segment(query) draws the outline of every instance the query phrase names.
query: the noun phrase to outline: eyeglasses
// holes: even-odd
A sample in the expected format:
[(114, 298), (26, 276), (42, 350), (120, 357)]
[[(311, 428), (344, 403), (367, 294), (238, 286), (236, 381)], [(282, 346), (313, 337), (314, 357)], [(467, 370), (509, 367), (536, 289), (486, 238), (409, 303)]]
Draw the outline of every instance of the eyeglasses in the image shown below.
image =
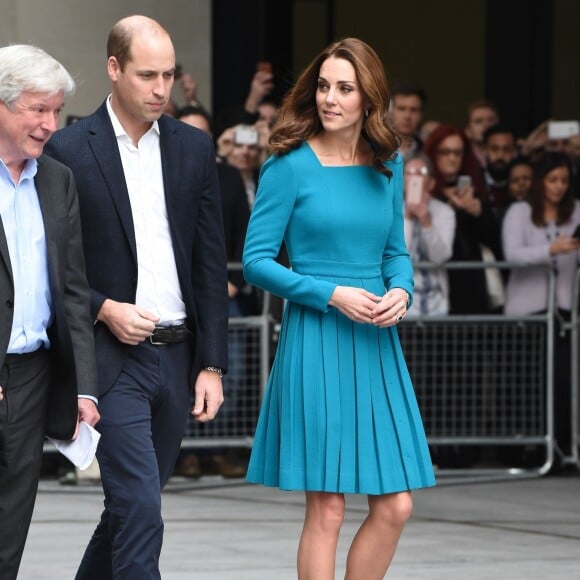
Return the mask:
[(441, 156), (450, 156), (461, 157), (463, 154), (463, 149), (457, 149), (441, 148), (436, 150), (436, 153)]
[(420, 167), (411, 167), (407, 169), (405, 169), (405, 175), (420, 175), (427, 176), (428, 174), (428, 168), (424, 166)]

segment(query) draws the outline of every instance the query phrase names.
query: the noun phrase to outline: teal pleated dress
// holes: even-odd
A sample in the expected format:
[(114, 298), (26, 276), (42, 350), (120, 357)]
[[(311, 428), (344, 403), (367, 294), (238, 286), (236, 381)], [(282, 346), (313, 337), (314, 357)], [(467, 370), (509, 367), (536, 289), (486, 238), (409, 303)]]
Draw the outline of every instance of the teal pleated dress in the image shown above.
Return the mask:
[[(285, 156), (271, 156), (263, 166), (246, 239), (243, 261), (247, 282), (287, 299), (276, 355), (264, 396), (247, 473), (248, 481), (284, 489), (369, 494), (383, 494), (435, 485), (435, 480), (422, 421), (396, 329), (353, 322), (327, 303), (336, 285), (361, 287), (381, 296), (390, 288), (399, 287), (412, 294), (413, 272), (403, 235), (402, 162), (399, 158), (387, 163), (393, 174), (390, 179), (368, 166), (324, 167), (306, 142)], [(283, 239), (286, 245), (291, 264), (291, 270), (275, 262)]]

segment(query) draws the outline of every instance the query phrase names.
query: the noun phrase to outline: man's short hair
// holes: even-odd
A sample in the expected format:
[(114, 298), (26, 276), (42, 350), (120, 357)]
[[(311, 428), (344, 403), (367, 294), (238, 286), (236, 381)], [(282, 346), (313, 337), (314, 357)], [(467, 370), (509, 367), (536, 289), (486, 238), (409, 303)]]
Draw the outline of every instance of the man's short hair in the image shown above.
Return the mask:
[(180, 119), (185, 116), (193, 115), (197, 115), (203, 117), (207, 122), (209, 127), (212, 128), (212, 121), (211, 117), (208, 113), (203, 107), (192, 105), (186, 105), (186, 106), (179, 108), (175, 114), (175, 119)]
[(123, 18), (114, 25), (109, 34), (107, 42), (107, 58), (115, 57), (121, 70), (124, 71), (126, 65), (131, 59), (131, 46), (134, 35), (146, 29), (154, 33), (170, 34), (158, 22), (148, 17), (143, 16)]
[(419, 84), (412, 81), (400, 81), (402, 82), (394, 83), (391, 87), (391, 99), (399, 95), (402, 96), (417, 96), (421, 102), (421, 107), (424, 109), (427, 103), (427, 95), (425, 91)]
[(23, 92), (47, 93), (52, 96), (60, 91), (67, 95), (73, 94), (75, 87), (75, 82), (64, 66), (40, 48), (30, 45), (19, 44), (0, 47), (0, 100), (9, 106), (17, 100)]
[(499, 109), (496, 104), (488, 100), (483, 99), (472, 102), (468, 107), (467, 110), (467, 120), (469, 124), (473, 111), (480, 109), (489, 109), (495, 112), (498, 118), (500, 118), (500, 114)]
[(483, 143), (486, 144), (491, 136), (498, 134), (509, 134), (513, 136), (514, 144), (517, 140), (517, 136), (514, 130), (510, 127), (501, 123), (497, 123), (492, 125), (485, 130), (483, 134)]

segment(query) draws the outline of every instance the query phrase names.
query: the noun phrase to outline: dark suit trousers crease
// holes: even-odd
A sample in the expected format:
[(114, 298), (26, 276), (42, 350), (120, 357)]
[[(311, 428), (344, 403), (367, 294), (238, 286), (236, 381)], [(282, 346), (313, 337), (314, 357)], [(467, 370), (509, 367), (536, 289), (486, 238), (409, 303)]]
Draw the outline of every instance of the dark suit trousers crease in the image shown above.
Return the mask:
[(0, 371), (0, 383), (4, 391), (4, 398), (0, 403), (0, 580), (14, 580), (17, 575), (32, 516), (40, 475), (46, 418), (46, 409), (49, 379), (49, 364), (47, 351), (42, 350), (32, 354), (9, 355)]
[(171, 345), (155, 346), (146, 341), (132, 348), (125, 366), (112, 388), (99, 398), (101, 419), (97, 426), (101, 436), (97, 454), (105, 496), (105, 508), (75, 577), (80, 580), (158, 580), (160, 576), (158, 564), (163, 535), (163, 522), (161, 514), (161, 490), (171, 475), (178, 455), (190, 407), (190, 375), (192, 360), (191, 345), (187, 342)]

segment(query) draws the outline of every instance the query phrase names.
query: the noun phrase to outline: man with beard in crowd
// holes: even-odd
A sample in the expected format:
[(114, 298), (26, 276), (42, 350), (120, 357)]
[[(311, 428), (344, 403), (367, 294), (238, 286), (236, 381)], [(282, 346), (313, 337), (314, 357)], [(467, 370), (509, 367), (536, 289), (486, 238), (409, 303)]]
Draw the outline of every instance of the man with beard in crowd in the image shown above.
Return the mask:
[(497, 214), (503, 214), (511, 201), (508, 191), (508, 170), (510, 162), (514, 159), (517, 153), (516, 142), (516, 135), (512, 129), (502, 124), (495, 124), (488, 128), (483, 134), (484, 154), (484, 179), (488, 198)]

